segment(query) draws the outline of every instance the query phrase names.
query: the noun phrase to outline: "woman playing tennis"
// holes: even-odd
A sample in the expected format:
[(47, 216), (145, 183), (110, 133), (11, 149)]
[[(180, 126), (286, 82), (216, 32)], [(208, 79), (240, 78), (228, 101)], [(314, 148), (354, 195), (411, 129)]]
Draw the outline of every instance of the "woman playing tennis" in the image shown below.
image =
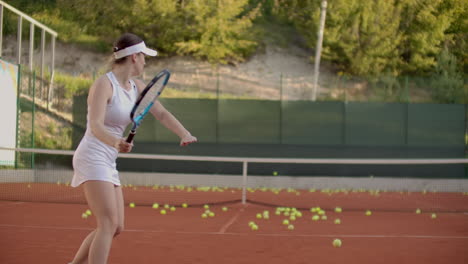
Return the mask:
[[(130, 152), (133, 145), (123, 138), (123, 134), (127, 125), (131, 122), (130, 113), (139, 95), (146, 85), (142, 82), (133, 78), (142, 74), (145, 64), (145, 55), (156, 56), (158, 51), (147, 48), (142, 39), (133, 34), (125, 33), (117, 41), (114, 47), (114, 55), (115, 59), (111, 71), (97, 79), (90, 89), (88, 99), (87, 129), (73, 157), (74, 174), (71, 186), (76, 187), (82, 184), (87, 202), (97, 221), (97, 228), (85, 238), (71, 263), (76, 264), (82, 263), (97, 264), (103, 264), (107, 262), (113, 238), (122, 232), (124, 224), (124, 203), (122, 190), (116, 165), (116, 160), (118, 152)], [(166, 110), (157, 100), (150, 111), (153, 116), (166, 127), (181, 138), (180, 145), (184, 146), (197, 141), (171, 113)]]

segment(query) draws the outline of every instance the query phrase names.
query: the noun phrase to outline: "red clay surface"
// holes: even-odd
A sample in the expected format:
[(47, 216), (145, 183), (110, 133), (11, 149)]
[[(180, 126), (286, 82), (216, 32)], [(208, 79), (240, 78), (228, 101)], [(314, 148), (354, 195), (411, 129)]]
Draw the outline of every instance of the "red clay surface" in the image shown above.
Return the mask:
[[(365, 216), (364, 211), (348, 211), (346, 206), (340, 205), (343, 209), (342, 214), (327, 210), (327, 220), (311, 221), (312, 212), (302, 210), (302, 217), (293, 222), (295, 229), (290, 231), (281, 223), (285, 216), (276, 216), (274, 208), (251, 204), (243, 205), (239, 203), (211, 206), (210, 210), (216, 214), (213, 218), (201, 219), (204, 209), (200, 207), (179, 208), (174, 212), (162, 215), (150, 206), (141, 206), (137, 203), (135, 208), (126, 207), (126, 230), (114, 240), (109, 262), (113, 264), (176, 263), (221, 263), (225, 264), (260, 263), (276, 264), (293, 263), (405, 263), (419, 264), (446, 263), (456, 264), (468, 263), (468, 213), (437, 212), (437, 218), (432, 219), (429, 211), (418, 214), (410, 212), (373, 211), (372, 216)], [(82, 204), (70, 204), (4, 201), (0, 203), (0, 263), (11, 264), (50, 263), (67, 263), (72, 259), (82, 240), (96, 226), (93, 216), (83, 220), (81, 216), (88, 206)], [(270, 211), (270, 220), (257, 219), (255, 214)], [(332, 242), (335, 238), (340, 238), (343, 244), (340, 248), (333, 247)], [(251, 220), (259, 225), (259, 230), (253, 232), (248, 225)], [(459, 194), (460, 201), (466, 202), (468, 196)], [(341, 218), (341, 224), (337, 225), (332, 222), (337, 218)], [(230, 209), (226, 212), (221, 211), (221, 206), (226, 206)]]

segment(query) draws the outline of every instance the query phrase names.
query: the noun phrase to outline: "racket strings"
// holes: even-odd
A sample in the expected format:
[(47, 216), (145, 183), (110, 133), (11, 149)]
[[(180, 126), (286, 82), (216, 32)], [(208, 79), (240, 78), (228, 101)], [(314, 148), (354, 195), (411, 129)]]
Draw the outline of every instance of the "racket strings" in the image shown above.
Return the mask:
[(141, 115), (145, 113), (149, 110), (148, 106), (152, 105), (159, 95), (162, 88), (163, 88), (163, 84), (162, 80), (160, 81), (159, 81), (150, 88), (147, 92), (142, 99), (135, 112), (135, 116), (137, 116)]

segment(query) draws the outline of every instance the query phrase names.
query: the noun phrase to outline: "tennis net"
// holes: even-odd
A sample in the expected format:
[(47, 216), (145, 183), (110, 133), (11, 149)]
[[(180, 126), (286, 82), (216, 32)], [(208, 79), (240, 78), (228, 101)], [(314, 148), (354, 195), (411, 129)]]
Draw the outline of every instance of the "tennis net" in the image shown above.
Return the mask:
[[(298, 159), (186, 156), (140, 154), (120, 154), (117, 163), (122, 162), (141, 164), (143, 160), (148, 163), (162, 163), (166, 161), (179, 161), (205, 164), (207, 162), (229, 163), (233, 166), (238, 166), (241, 173), (235, 174), (213, 173), (171, 173), (138, 168), (119, 170), (126, 203), (134, 203), (141, 206), (150, 206), (155, 203), (179, 206), (185, 203), (191, 206), (201, 206), (205, 204), (252, 203), (276, 207), (291, 207), (302, 209), (317, 207), (330, 210), (336, 207), (341, 207), (347, 210), (406, 211), (421, 210), (435, 212), (468, 212), (468, 180), (464, 171), (468, 159)], [(0, 148), (0, 157), (11, 157), (8, 161), (0, 158), (0, 200), (36, 202), (79, 203), (86, 203), (82, 189), (70, 187), (70, 182), (73, 175), (72, 161), (73, 151), (38, 149)], [(311, 175), (284, 175), (280, 172), (274, 171), (269, 175), (255, 175), (249, 173), (249, 168), (257, 166), (270, 166), (278, 163), (283, 166), (309, 166)], [(368, 168), (362, 175), (345, 176), (327, 175), (318, 175), (314, 169), (319, 166), (339, 166), (346, 168), (357, 166)], [(381, 171), (387, 168), (411, 171), (422, 166), (427, 170), (440, 171), (440, 177), (422, 177), (381, 175), (373, 171)], [(446, 169), (462, 171), (461, 177), (446, 177), (443, 172)]]

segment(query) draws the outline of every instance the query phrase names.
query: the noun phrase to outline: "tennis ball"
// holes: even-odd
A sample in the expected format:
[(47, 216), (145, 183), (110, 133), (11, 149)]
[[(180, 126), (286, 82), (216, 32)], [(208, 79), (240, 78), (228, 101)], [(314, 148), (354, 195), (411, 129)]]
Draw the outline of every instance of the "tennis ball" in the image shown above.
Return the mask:
[(164, 206), (165, 209), (169, 209), (170, 207), (170, 205), (166, 204)]
[(368, 209), (365, 213), (366, 216), (368, 216), (372, 215), (372, 212), (369, 210)]
[(175, 210), (176, 212), (176, 209), (173, 205), (170, 209), (170, 211), (174, 212)]
[(433, 214), (432, 212), (431, 217), (433, 219), (437, 218), (437, 216), (434, 212)]
[(130, 203), (129, 206), (130, 208), (134, 208), (135, 206), (135, 204), (134, 203)]
[(278, 174), (277, 170), (276, 172), (275, 170), (273, 173), (274, 176), (277, 176)]
[(417, 210), (416, 208), (416, 214), (420, 214), (421, 212), (422, 211), (418, 208)]
[(334, 223), (337, 224), (341, 224), (341, 220), (339, 219), (335, 219)]
[(160, 212), (160, 214), (165, 215), (167, 213), (166, 210), (162, 209)]
[(338, 207), (336, 207), (335, 210), (336, 213), (341, 213), (342, 212), (342, 208)]
[(337, 239), (333, 240), (333, 246), (336, 247), (341, 247), (342, 245), (342, 241), (340, 239)]
[(224, 212), (228, 211), (228, 208), (226, 207), (222, 207), (222, 211)]
[(159, 208), (159, 204), (158, 203), (154, 203), (152, 206), (153, 209), (158, 209)]
[(254, 225), (251, 226), (251, 229), (254, 231), (258, 230), (258, 226), (254, 224)]
[(84, 219), (87, 219), (88, 217), (89, 216), (85, 213), (83, 213), (81, 217)]
[(204, 207), (204, 209), (209, 209), (209, 205), (205, 204)]
[(318, 215), (325, 215), (325, 211), (323, 210), (319, 210), (318, 213)]
[(327, 216), (326, 215), (322, 215), (321, 218), (323, 220), (327, 220)]
[(203, 218), (207, 218), (209, 216), (205, 213), (204, 213), (200, 216)]
[(292, 217), (291, 215), (289, 219), (292, 221), (295, 221), (296, 219), (296, 218), (293, 214)]
[(85, 214), (89, 216), (93, 214), (92, 213), (91, 210), (87, 209), (85, 213)]
[(251, 221), (248, 223), (249, 227), (252, 227), (250, 226), (255, 225), (255, 222)]
[(187, 208), (189, 206), (185, 203), (183, 203), (182, 206), (183, 208)]
[(262, 214), (261, 213), (257, 213), (256, 216), (257, 219), (262, 219)]
[(290, 224), (289, 226), (288, 224), (288, 228), (287, 226), (288, 230), (294, 230), (294, 225)]
[(318, 215), (314, 215), (312, 218), (313, 221), (316, 221), (320, 219), (320, 216)]
[(283, 225), (289, 225), (289, 220), (285, 219), (284, 221), (283, 219), (283, 223), (282, 221)]
[(213, 212), (209, 212), (208, 215), (210, 217), (214, 217), (215, 215), (215, 213)]

